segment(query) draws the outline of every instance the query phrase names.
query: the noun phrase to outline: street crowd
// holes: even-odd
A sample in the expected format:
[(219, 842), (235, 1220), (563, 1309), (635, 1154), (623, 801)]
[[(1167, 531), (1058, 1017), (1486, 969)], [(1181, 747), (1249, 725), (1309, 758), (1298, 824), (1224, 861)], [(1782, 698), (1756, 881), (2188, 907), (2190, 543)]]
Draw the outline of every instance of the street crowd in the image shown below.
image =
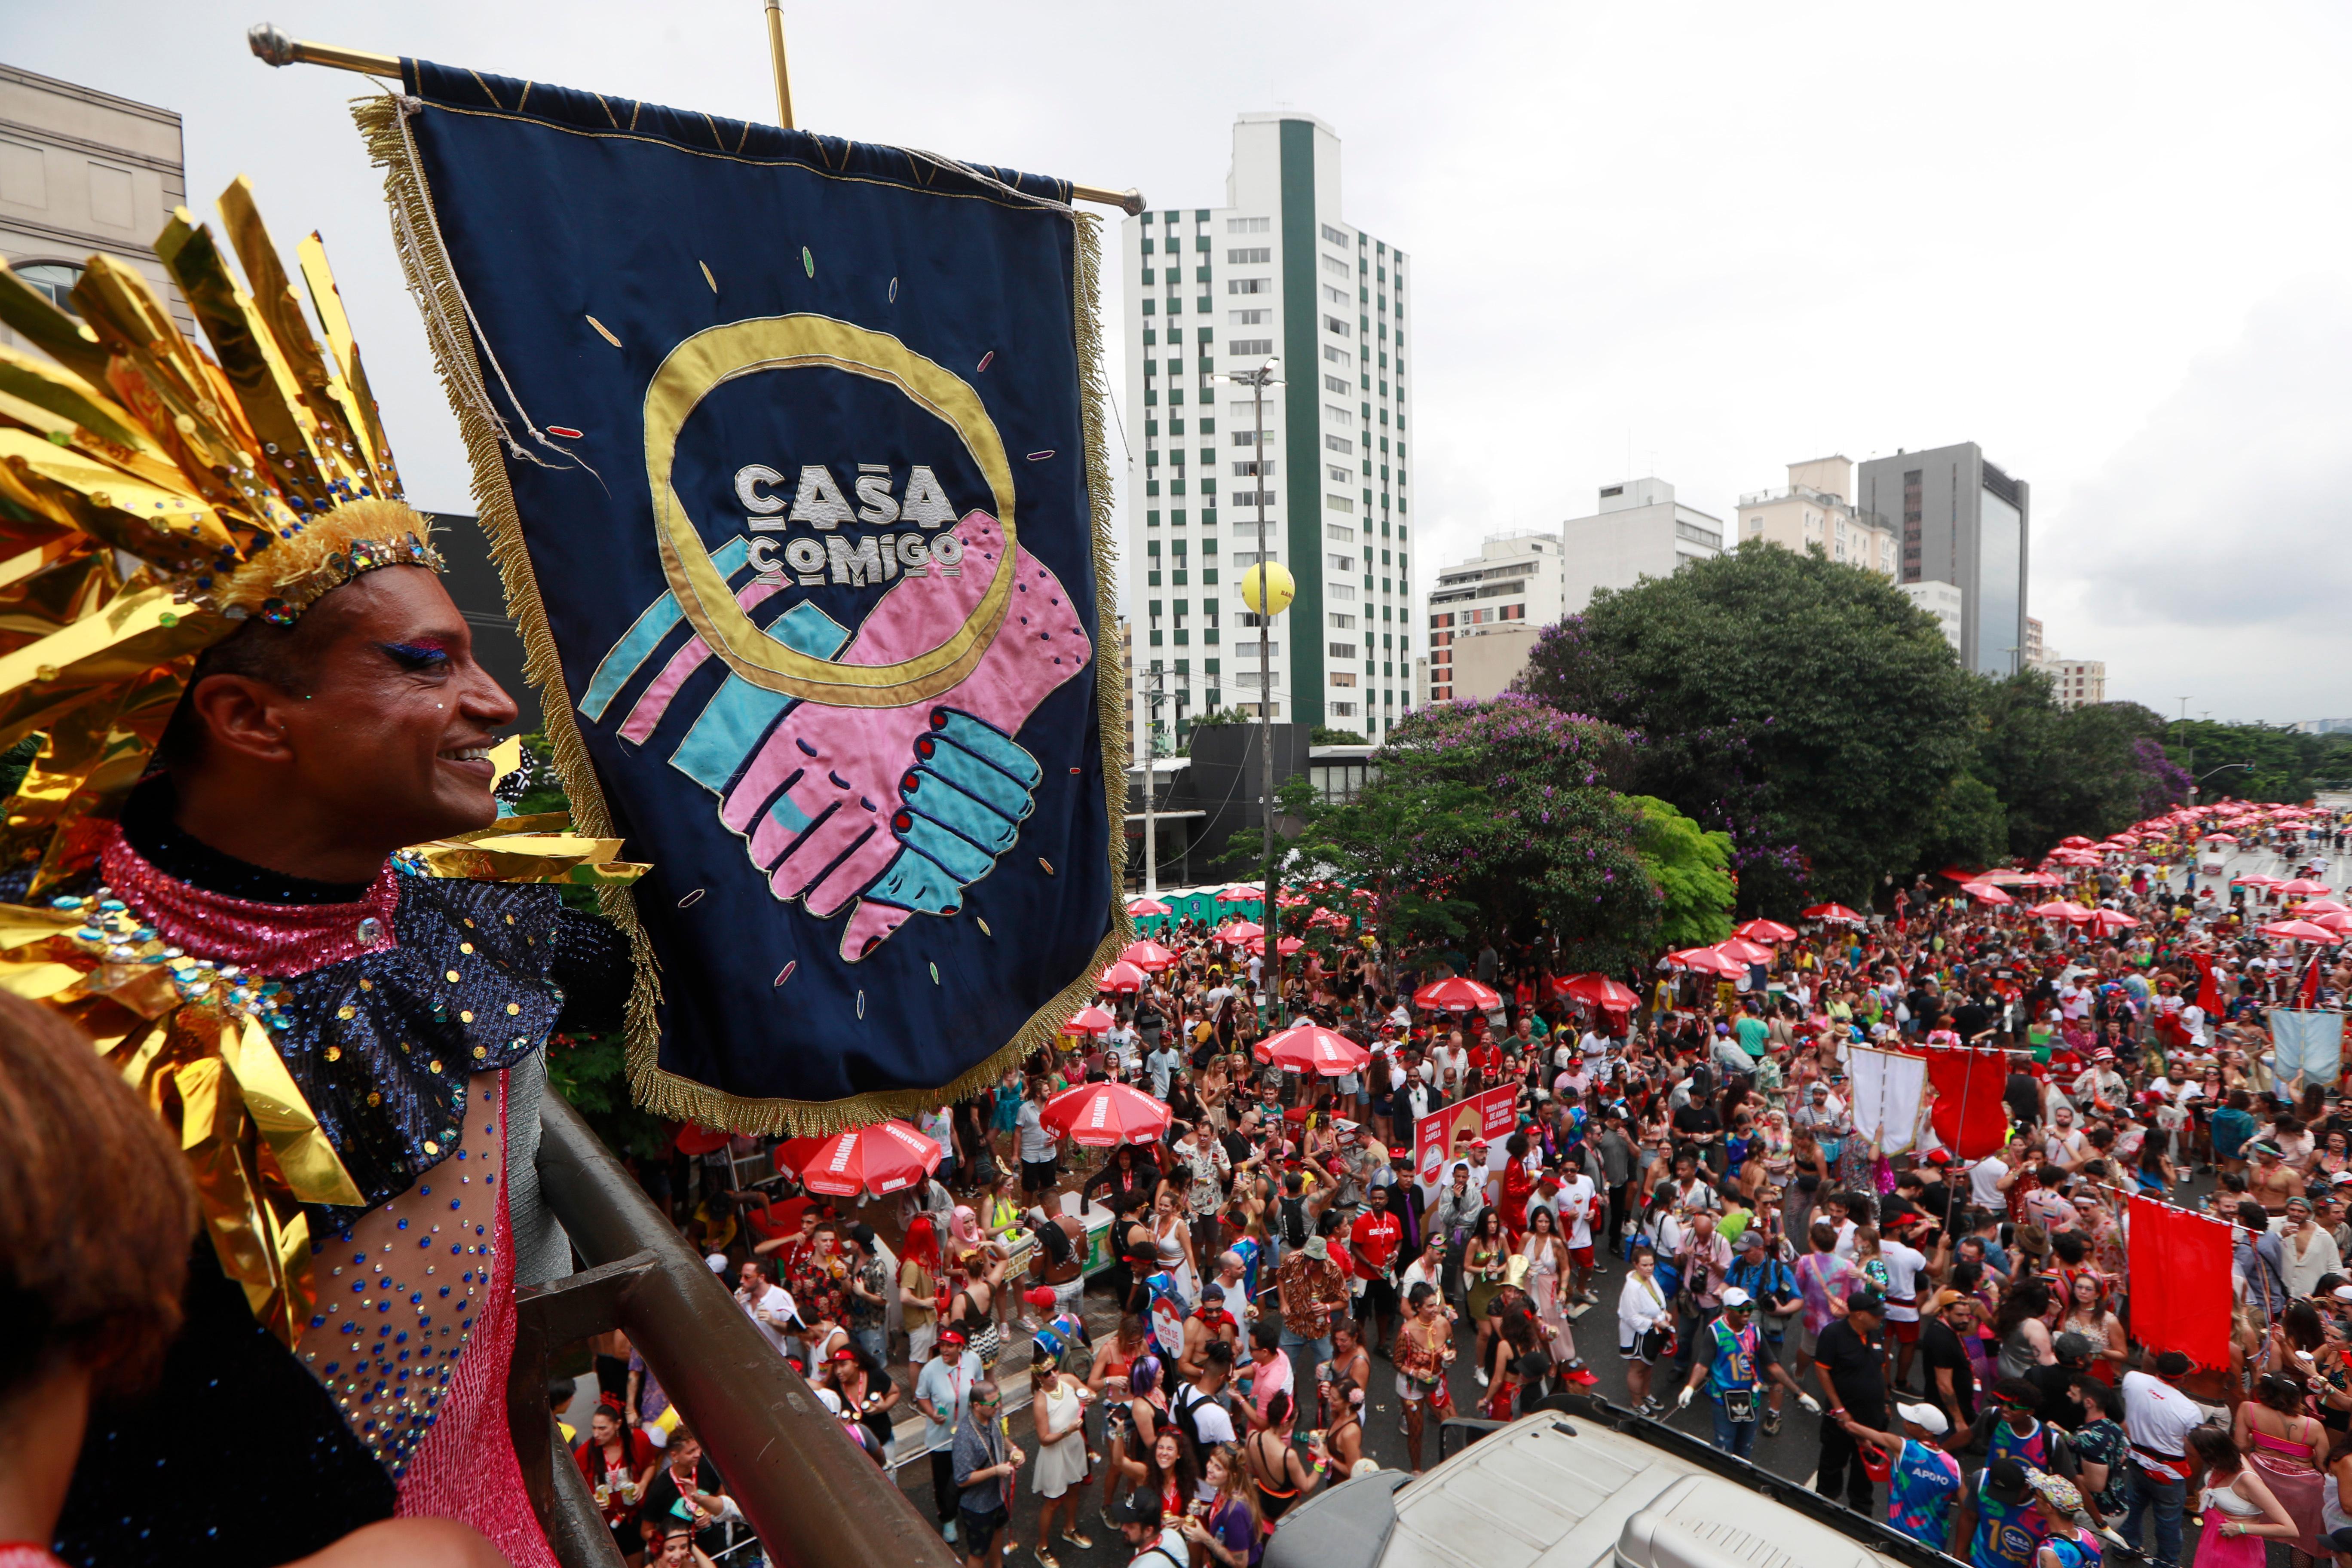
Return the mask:
[[(1746, 1459), (1797, 1410), (1816, 1433), (1810, 1476), (1819, 1492), (1979, 1568), (2076, 1568), (2122, 1542), (2166, 1564), (2254, 1563), (2276, 1540), (2297, 1563), (2352, 1553), (2352, 1114), (2329, 1079), (2273, 1075), (2270, 1010), (2336, 1008), (2352, 982), (2323, 874), (2345, 847), (2345, 824), (2323, 815), (2215, 820), (2187, 814), (2045, 867), (2071, 914), (1999, 894), (1999, 876), (1920, 878), (1866, 914), (1825, 905), (1795, 927), (1751, 921), (1715, 973), (1685, 952), (1623, 975), (1565, 975), (1546, 948), (1494, 934), (1391, 955), (1368, 933), (1284, 963), (1275, 1007), (1262, 947), (1203, 921), (1165, 919), (1065, 1040), (990, 1090), (915, 1120), (940, 1154), (886, 1213), (837, 1210), (792, 1180), (708, 1182), (687, 1226), (779, 1349), (805, 1369), (851, 1438), (886, 1464), (925, 1458), (940, 1527), (975, 1568), (1088, 1549), (1108, 1531), (1131, 1557), (1242, 1568), (1301, 1501), (1368, 1468), (1371, 1408), (1401, 1409), (1406, 1462), (1423, 1469), (1437, 1423), (1460, 1415), (1507, 1420), (1547, 1396), (1593, 1386), (1595, 1358), (1618, 1362), (1628, 1401)], [(2135, 1338), (2127, 1202), (2135, 1195), (2197, 1210), (2233, 1227), (2227, 1358), (2206, 1365)], [(713, 1529), (727, 1505), (697, 1451), (648, 1444), (676, 1422), (641, 1362), (612, 1360), (609, 1406), (580, 1449), (625, 1548), (665, 1480)], [(1940, 1136), (1930, 1093), (1909, 1137), (1856, 1124), (1856, 1057), (1967, 1046), (2008, 1053), (1995, 1085), (2005, 1132), (1965, 1157)], [(1504, 1114), (1465, 1133), (1449, 1110), (1501, 1090)], [(1038, 1500), (1028, 1540), (1012, 1540), (1022, 1490)], [(2264, 932), (2289, 919), (2329, 921), (2310, 939)], [(2284, 874), (2216, 876), (2218, 856)]]

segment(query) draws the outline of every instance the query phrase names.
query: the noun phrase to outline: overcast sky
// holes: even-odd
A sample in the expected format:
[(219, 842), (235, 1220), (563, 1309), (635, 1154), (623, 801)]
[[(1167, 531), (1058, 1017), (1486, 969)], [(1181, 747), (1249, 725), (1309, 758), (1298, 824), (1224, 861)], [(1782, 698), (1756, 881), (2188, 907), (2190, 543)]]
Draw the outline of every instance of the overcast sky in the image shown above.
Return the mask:
[[(2352, 216), (2346, 207), (2352, 16), (2329, 5), (824, 5), (785, 0), (803, 126), (1144, 191), (1156, 206), (1221, 204), (1234, 114), (1277, 108), (1315, 113), (1343, 137), (1346, 217), (1413, 255), (1418, 579), (1486, 535), (1590, 512), (1599, 486), (1652, 472), (1727, 521), (1738, 493), (1783, 483), (1785, 463), (1839, 450), (1855, 458), (1971, 439), (2033, 489), (2032, 606), (2058, 650), (2107, 660), (2110, 696), (2221, 719), (2352, 717), (2352, 572), (2343, 533), (2352, 489)], [(344, 107), (363, 79), (307, 67), (273, 72), (247, 56), (243, 27), (266, 16), (296, 35), (751, 119), (774, 113), (758, 0), (406, 0), (401, 4), (85, 2), (11, 9), (0, 58), (182, 112), (191, 192), (202, 203), (246, 172), (282, 242), (322, 229), (415, 500), (469, 510), (462, 453), (392, 259), (379, 188)]]

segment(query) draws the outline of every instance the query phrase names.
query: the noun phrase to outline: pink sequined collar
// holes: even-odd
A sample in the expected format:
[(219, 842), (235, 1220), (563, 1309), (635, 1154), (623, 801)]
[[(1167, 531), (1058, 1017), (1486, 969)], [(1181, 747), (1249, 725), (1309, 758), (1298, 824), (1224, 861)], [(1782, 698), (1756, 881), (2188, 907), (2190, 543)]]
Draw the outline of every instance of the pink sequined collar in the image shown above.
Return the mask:
[(100, 871), (112, 896), (120, 899), (165, 942), (196, 957), (278, 980), (292, 977), (395, 943), (393, 917), (398, 902), (397, 877), (388, 863), (357, 902), (318, 905), (269, 904), (218, 895), (173, 878), (155, 868), (131, 846), (118, 826), (110, 831), (100, 856)]

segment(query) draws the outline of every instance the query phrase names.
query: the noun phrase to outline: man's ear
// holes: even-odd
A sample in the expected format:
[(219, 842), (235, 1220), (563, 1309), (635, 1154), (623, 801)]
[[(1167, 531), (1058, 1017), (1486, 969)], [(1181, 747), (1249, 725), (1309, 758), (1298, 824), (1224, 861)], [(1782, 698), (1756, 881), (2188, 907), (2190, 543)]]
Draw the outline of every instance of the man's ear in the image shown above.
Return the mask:
[(293, 751), (285, 739), (284, 708), (294, 699), (266, 681), (240, 674), (223, 673), (205, 676), (186, 699), (204, 728), (207, 745), (253, 760), (279, 763), (290, 760)]

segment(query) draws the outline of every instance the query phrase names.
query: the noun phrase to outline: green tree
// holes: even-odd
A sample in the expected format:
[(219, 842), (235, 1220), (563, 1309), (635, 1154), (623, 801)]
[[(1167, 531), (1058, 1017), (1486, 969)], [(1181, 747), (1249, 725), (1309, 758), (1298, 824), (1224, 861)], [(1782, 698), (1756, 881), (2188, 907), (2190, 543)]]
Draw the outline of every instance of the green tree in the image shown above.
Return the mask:
[(2160, 720), (2147, 709), (2126, 703), (2103, 704), (2065, 710), (2057, 705), (2049, 676), (2029, 669), (2000, 681), (1979, 678), (1979, 722), (1970, 771), (1992, 788), (2003, 809), (2005, 839), (2000, 855), (2029, 862), (2038, 859), (2069, 835), (2103, 838), (2137, 820), (2146, 777), (2135, 742)]
[(2305, 801), (2322, 788), (2341, 788), (2352, 780), (2352, 733), (2309, 734), (2269, 723), (2234, 723), (2196, 720), (2167, 721), (2158, 717), (2150, 733), (2162, 739), (2168, 758), (2193, 777), (2202, 777), (2199, 797), (2205, 802), (2229, 795), (2255, 801), (2285, 803)]
[(2000, 797), (1992, 786), (1972, 771), (1965, 767), (1953, 774), (1937, 793), (1920, 842), (1916, 868), (1931, 872), (1956, 866), (1973, 869), (1995, 865), (2009, 855), (2008, 817)]
[(1658, 942), (1669, 950), (1712, 944), (1727, 939), (1732, 932), (1731, 910), (1737, 896), (1737, 882), (1728, 869), (1732, 847), (1727, 833), (1706, 831), (1666, 802), (1653, 796), (1634, 795), (1629, 801), (1643, 816), (1636, 840), (1643, 864), (1661, 894)]
[(1361, 746), (1369, 744), (1366, 737), (1352, 730), (1317, 725), (1312, 728), (1310, 744), (1323, 746)]
[(1525, 692), (1567, 713), (1588, 714), (1637, 734), (1631, 786), (1669, 801), (1703, 826), (1730, 833), (1742, 910), (1786, 914), (1818, 897), (1865, 903), (1882, 875), (1912, 866), (1930, 828), (1940, 792), (1970, 753), (1971, 685), (1933, 618), (1876, 573), (1753, 542), (1728, 553), (1623, 590), (1601, 590), (1583, 613), (1544, 633), (1519, 685)]
[(1547, 927), (1559, 938), (1568, 962), (1581, 968), (1613, 969), (1654, 948), (1659, 928), (1660, 897), (1636, 841), (1645, 820), (1613, 787), (1631, 766), (1632, 742), (1616, 727), (1570, 716), (1523, 696), (1508, 695), (1488, 702), (1443, 704), (1402, 719), (1376, 758), (1381, 773), (1352, 803), (1313, 808), (1290, 852), (1296, 865), (1329, 868), (1375, 890), (1375, 918), (1393, 943), (1465, 934), (1472, 924), (1532, 937)]

